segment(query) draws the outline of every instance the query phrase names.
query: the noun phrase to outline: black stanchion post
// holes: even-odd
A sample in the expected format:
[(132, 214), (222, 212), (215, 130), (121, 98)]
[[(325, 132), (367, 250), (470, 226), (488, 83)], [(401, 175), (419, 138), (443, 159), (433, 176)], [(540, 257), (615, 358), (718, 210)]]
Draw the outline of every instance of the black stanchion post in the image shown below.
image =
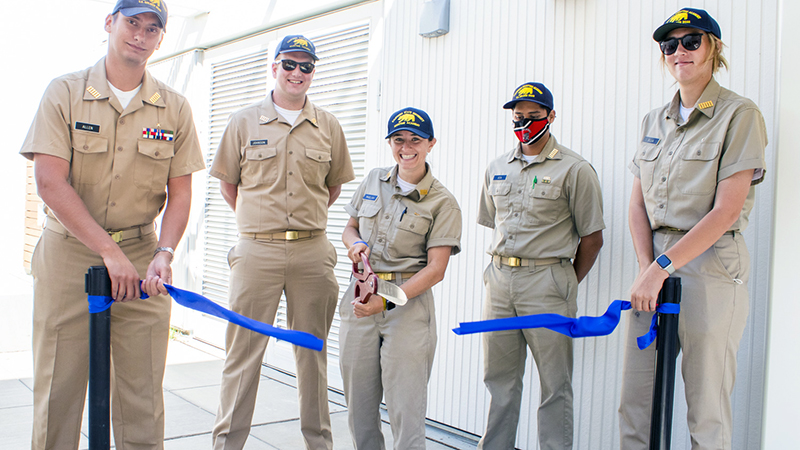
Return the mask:
[[(671, 439), (676, 362), (679, 349), (678, 338), (678, 330), (679, 314), (659, 314), (656, 347), (656, 359), (650, 434), (650, 450), (669, 450), (671, 445)], [(658, 303), (680, 303), (681, 297), (681, 282), (679, 277), (669, 277), (664, 283), (658, 297)]]
[[(88, 414), (89, 422), (89, 450), (105, 450), (110, 449), (110, 308), (104, 311), (90, 314), (89, 341), (89, 378), (88, 395), (89, 410)], [(97, 296), (111, 296), (111, 282), (106, 268), (102, 266), (94, 266), (89, 268), (85, 278), (85, 288), (88, 295)]]

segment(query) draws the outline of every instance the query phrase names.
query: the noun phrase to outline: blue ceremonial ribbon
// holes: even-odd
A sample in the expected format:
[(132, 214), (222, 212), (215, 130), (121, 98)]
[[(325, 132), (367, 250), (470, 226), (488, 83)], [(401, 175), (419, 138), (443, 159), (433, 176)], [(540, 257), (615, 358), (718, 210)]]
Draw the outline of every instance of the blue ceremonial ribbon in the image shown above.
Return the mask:
[[(652, 319), (650, 328), (646, 334), (637, 338), (637, 344), (640, 350), (647, 348), (655, 339), (657, 335), (657, 321), (658, 315), (654, 314)], [(674, 303), (665, 303), (657, 306), (657, 312), (667, 314), (678, 314), (680, 311), (680, 304)], [(630, 309), (630, 303), (628, 302)]]
[[(538, 314), (523, 316), (471, 322), (462, 322), (459, 327), (452, 329), (458, 335), (506, 330), (536, 328), (546, 328), (573, 338), (597, 336), (605, 336), (614, 331), (620, 321), (621, 311), (631, 309), (630, 301), (614, 300), (603, 315), (598, 317), (586, 316), (572, 318), (557, 314)], [(657, 329), (657, 315), (654, 314), (649, 332), (636, 340), (640, 349), (645, 349), (655, 340)], [(666, 303), (658, 305), (657, 312), (668, 314), (678, 314), (680, 310), (680, 304)]]
[(114, 301), (112, 297), (90, 295), (88, 296), (89, 308), (89, 313), (98, 313), (104, 311), (109, 308)]
[[(321, 351), (324, 343), (321, 339), (309, 333), (299, 331), (282, 329), (255, 320), (229, 310), (202, 296), (193, 292), (181, 289), (165, 284), (168, 293), (178, 304), (194, 310), (212, 315), (261, 334), (289, 342), (296, 345), (314, 350)], [(110, 297), (88, 295), (90, 313), (102, 312), (110, 307), (114, 300)], [(142, 292), (141, 299), (147, 299), (148, 295)]]

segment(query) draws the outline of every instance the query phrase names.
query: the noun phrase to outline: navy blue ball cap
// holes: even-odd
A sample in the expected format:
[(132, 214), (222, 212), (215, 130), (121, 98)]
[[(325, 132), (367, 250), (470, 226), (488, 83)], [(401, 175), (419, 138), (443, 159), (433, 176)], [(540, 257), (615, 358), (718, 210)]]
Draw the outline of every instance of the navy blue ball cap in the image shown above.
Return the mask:
[(151, 12), (157, 16), (160, 22), (161, 27), (165, 30), (167, 22), (168, 12), (166, 3), (162, 0), (118, 0), (113, 10), (112, 15), (121, 12), (124, 16), (128, 17), (144, 13)]
[(315, 47), (311, 40), (308, 39), (301, 35), (289, 35), (284, 37), (277, 49), (275, 53), (275, 58), (277, 58), (279, 54), (290, 52), (304, 52), (310, 55), (313, 59), (315, 61), (319, 60), (315, 53)]
[(403, 130), (407, 130), (425, 139), (430, 139), (434, 137), (434, 133), (432, 121), (427, 113), (419, 109), (411, 107), (407, 107), (399, 110), (391, 115), (388, 124), (388, 128), (387, 139), (397, 132)]
[(653, 32), (653, 39), (658, 42), (665, 40), (668, 34), (673, 30), (679, 28), (695, 28), (712, 34), (721, 39), (721, 31), (718, 22), (704, 10), (691, 8), (684, 8), (674, 14), (669, 18), (659, 27)]
[(521, 85), (515, 91), (512, 99), (503, 105), (503, 109), (513, 109), (516, 104), (521, 101), (526, 101), (539, 104), (552, 111), (554, 108), (553, 96), (549, 89), (544, 86), (544, 84), (535, 82), (529, 82)]

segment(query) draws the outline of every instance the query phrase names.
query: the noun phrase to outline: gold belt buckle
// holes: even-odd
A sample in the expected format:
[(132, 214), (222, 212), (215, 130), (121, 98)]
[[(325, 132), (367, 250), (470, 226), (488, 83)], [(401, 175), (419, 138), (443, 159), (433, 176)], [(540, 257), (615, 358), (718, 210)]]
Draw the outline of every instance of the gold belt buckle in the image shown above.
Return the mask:
[(376, 275), (379, 279), (387, 281), (392, 281), (393, 279), (393, 273), (376, 273)]
[(517, 257), (509, 257), (508, 260), (508, 266), (514, 267), (518, 267), (521, 266), (521, 259)]
[(299, 232), (297, 231), (286, 231), (285, 234), (285, 240), (295, 240), (299, 239)]
[(113, 232), (109, 232), (110, 237), (117, 243), (121, 242), (123, 239), (123, 231), (119, 231)]

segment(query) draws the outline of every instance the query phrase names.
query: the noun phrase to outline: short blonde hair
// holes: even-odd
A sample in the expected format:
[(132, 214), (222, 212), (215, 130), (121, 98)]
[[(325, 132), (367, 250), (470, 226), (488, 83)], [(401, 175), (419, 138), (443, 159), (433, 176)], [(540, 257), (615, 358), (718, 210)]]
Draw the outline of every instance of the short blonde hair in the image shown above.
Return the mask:
[[(725, 44), (716, 36), (712, 34), (704, 32), (704, 36), (707, 37), (710, 49), (706, 61), (712, 60), (712, 74), (716, 74), (720, 68), (724, 67), (727, 71), (730, 65), (722, 53)], [(662, 70), (666, 65), (665, 56), (662, 52), (660, 59)]]
[(709, 33), (704, 33), (709, 39), (710, 46), (711, 48), (707, 60), (712, 60), (712, 74), (716, 74), (719, 69), (724, 67), (728, 71), (728, 63), (722, 52), (725, 45), (717, 36)]

